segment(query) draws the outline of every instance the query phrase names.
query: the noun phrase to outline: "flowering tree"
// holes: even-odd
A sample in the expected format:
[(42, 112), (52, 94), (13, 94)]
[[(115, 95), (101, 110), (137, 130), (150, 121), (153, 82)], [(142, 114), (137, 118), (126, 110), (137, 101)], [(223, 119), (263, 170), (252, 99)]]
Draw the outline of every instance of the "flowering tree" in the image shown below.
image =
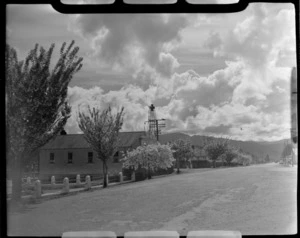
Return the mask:
[(50, 70), (50, 62), (55, 45), (53, 43), (47, 51), (36, 44), (34, 49), (30, 51), (25, 61), (19, 61), (17, 55), (16, 50), (8, 45), (6, 47), (5, 59), (6, 67), (6, 125), (8, 164), (10, 176), (12, 177), (12, 197), (13, 201), (19, 201), (21, 197), (21, 179), (24, 165), (30, 158), (30, 154), (56, 136), (63, 128), (70, 116), (71, 108), (66, 100), (68, 85), (74, 74), (78, 72), (82, 66), (82, 58), (78, 58), (77, 55), (79, 48), (74, 46), (74, 40), (66, 49), (66, 43), (63, 43), (60, 52), (60, 56), (54, 68)]
[(209, 159), (211, 159), (213, 162), (213, 166), (215, 169), (216, 165), (216, 160), (226, 152), (227, 152), (228, 148), (228, 145), (227, 140), (213, 140), (204, 147), (204, 149)]
[(180, 173), (180, 165), (179, 167), (180, 160), (187, 159), (188, 159), (193, 156), (193, 150), (191, 144), (192, 143), (188, 140), (182, 139), (180, 138), (171, 143), (171, 148), (174, 152), (173, 153), (174, 158), (176, 159), (177, 169), (177, 173)]
[(107, 161), (112, 158), (118, 149), (119, 137), (119, 130), (121, 129), (123, 122), (123, 115), (124, 107), (115, 115), (113, 115), (110, 107), (102, 111), (98, 109), (88, 107), (88, 114), (82, 113), (84, 112), (79, 112), (78, 117), (78, 124), (80, 129), (84, 132), (84, 136), (87, 141), (93, 149), (97, 154), (98, 158), (102, 161), (103, 167), (103, 174), (104, 178), (103, 187), (107, 187), (107, 178), (108, 170)]
[(152, 178), (151, 177), (151, 171), (155, 171), (155, 170), (160, 168), (162, 169), (166, 169), (172, 167), (172, 164), (174, 160), (171, 148), (167, 145), (155, 144), (150, 144), (148, 145), (140, 146), (133, 150), (128, 152), (123, 160), (124, 161), (123, 166), (125, 168), (129, 168), (133, 166), (136, 170), (140, 167), (146, 169), (148, 172), (148, 179)]

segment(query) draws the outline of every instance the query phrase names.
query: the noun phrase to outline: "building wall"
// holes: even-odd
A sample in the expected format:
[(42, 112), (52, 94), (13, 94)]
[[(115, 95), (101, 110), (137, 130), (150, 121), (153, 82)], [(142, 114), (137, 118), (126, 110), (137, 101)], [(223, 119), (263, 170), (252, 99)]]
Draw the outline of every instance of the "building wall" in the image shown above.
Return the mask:
[(157, 142), (156, 138), (151, 138), (146, 136), (142, 136), (144, 137), (141, 137), (138, 145), (136, 145), (136, 147), (140, 145), (142, 145), (147, 144), (145, 145), (152, 144), (156, 144)]
[[(58, 181), (65, 177), (69, 177), (70, 179), (74, 179), (78, 173), (84, 178), (87, 174), (88, 175), (92, 176), (92, 179), (96, 177), (102, 176), (102, 161), (97, 158), (97, 154), (90, 149), (44, 149), (40, 151), (39, 160), (39, 179), (43, 181), (50, 181), (51, 176), (54, 175)], [(109, 174), (113, 174), (122, 171), (122, 162), (114, 163), (113, 164), (113, 160), (108, 160), (108, 166)], [(73, 152), (73, 163), (69, 164), (68, 161), (68, 152)], [(93, 163), (88, 163), (88, 152), (93, 152)], [(50, 153), (54, 153), (54, 164), (50, 163)], [(118, 157), (121, 157), (120, 152)]]

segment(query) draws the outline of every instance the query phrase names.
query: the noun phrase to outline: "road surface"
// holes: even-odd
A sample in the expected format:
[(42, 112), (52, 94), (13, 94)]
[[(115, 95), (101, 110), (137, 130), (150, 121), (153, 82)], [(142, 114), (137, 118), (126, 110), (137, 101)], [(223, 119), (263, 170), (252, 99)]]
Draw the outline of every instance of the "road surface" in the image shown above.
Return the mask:
[(123, 236), (125, 231), (152, 230), (176, 230), (182, 235), (186, 235), (189, 230), (239, 230), (243, 235), (270, 234), (295, 234), (297, 230), (297, 211), (296, 207), (297, 179), (297, 167), (284, 167), (278, 164), (271, 163), (269, 164), (230, 168), (213, 169), (204, 171), (200, 169), (189, 170), (179, 175), (174, 175), (93, 191), (41, 202), (42, 203), (29, 205), (22, 211), (8, 211), (8, 235), (19, 236), (59, 236), (66, 231), (102, 230), (113, 231), (119, 236)]

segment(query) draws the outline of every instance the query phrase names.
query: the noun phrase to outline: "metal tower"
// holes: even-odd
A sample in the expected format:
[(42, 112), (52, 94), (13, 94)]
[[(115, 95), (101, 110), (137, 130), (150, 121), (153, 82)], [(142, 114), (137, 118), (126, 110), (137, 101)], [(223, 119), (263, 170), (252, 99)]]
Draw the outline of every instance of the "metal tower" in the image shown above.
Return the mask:
[(161, 134), (161, 128), (164, 127), (165, 127), (165, 119), (157, 119), (156, 114), (155, 107), (152, 103), (149, 107), (148, 115), (148, 119), (147, 124), (148, 122), (148, 128), (149, 136), (155, 138), (156, 136), (157, 142), (159, 139), (159, 134)]

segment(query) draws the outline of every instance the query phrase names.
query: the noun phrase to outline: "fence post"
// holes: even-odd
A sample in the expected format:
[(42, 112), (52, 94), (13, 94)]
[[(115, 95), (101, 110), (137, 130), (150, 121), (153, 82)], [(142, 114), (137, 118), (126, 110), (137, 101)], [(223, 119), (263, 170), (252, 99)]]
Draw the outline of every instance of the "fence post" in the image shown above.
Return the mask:
[(64, 194), (69, 193), (69, 178), (65, 177), (63, 181), (63, 185), (62, 192)]
[(55, 183), (55, 176), (51, 176), (51, 185), (55, 185), (56, 181)]
[(91, 189), (91, 180), (89, 175), (86, 176), (85, 189), (87, 190)]
[(80, 175), (78, 174), (77, 173), (76, 180), (76, 185), (80, 185), (81, 183), (80, 179)]
[(35, 198), (41, 198), (41, 192), (42, 194), (41, 189), (41, 184), (40, 180), (36, 180), (35, 183)]
[(123, 176), (122, 172), (119, 172), (119, 180), (122, 184), (123, 180)]

